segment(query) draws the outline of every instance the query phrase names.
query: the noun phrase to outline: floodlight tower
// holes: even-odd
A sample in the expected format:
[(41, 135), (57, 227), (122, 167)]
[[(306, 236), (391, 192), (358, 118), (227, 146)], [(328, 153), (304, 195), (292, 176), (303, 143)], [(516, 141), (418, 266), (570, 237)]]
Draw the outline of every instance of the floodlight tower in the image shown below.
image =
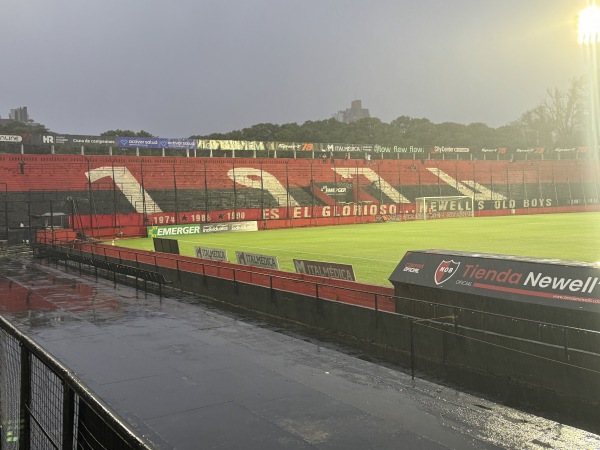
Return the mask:
[(592, 153), (595, 158), (599, 158), (600, 128), (600, 99), (599, 88), (600, 82), (598, 68), (598, 50), (600, 42), (600, 8), (596, 4), (596, 0), (588, 0), (588, 7), (582, 10), (579, 14), (578, 29), (579, 41), (584, 51), (585, 60), (588, 67), (589, 103), (588, 126), (588, 144)]

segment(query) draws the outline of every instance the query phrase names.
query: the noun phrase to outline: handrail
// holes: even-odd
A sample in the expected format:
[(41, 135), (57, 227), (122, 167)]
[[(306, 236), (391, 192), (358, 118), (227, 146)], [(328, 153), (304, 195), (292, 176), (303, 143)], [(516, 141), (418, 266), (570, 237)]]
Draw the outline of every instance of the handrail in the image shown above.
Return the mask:
[[(49, 370), (59, 378), (62, 384), (65, 397), (71, 397), (74, 392), (101, 420), (127, 444), (129, 449), (150, 450), (152, 449), (128, 427), (125, 421), (121, 419), (95, 396), (73, 373), (33, 340), (19, 330), (4, 317), (0, 316), (0, 330), (4, 331), (18, 342), (21, 354), (22, 365), (24, 357), (29, 358), (32, 354)], [(30, 419), (37, 421), (30, 409), (28, 403), (21, 398), (20, 403), (27, 411), (26, 422)], [(8, 399), (10, 395), (19, 395), (14, 392), (1, 393)], [(22, 380), (25, 374), (21, 374), (21, 382), (30, 383), (30, 380)], [(73, 436), (63, 436), (63, 440), (72, 439)], [(68, 420), (74, 420), (72, 413)], [(26, 412), (21, 409), (21, 417)], [(29, 440), (29, 436), (25, 436), (25, 440)], [(5, 360), (2, 364), (9, 364)], [(69, 405), (64, 404), (65, 409)], [(102, 442), (100, 437), (98, 441)]]
[[(293, 277), (255, 270), (236, 267), (235, 263), (227, 263), (233, 266), (228, 267), (221, 264), (217, 264), (182, 255), (178, 256), (161, 253), (158, 257), (155, 252), (141, 250), (118, 248), (101, 244), (79, 244), (67, 243), (67, 248), (75, 249), (75, 246), (95, 248), (104, 250), (104, 254), (94, 253), (107, 258), (108, 249), (118, 252), (119, 261), (125, 259), (139, 263), (138, 254), (154, 257), (154, 266), (158, 267), (158, 259), (176, 262), (184, 260), (190, 264), (200, 266), (204, 276), (207, 267), (232, 271), (234, 279), (240, 283), (239, 277), (235, 277), (235, 272), (269, 277), (268, 287), (272, 287), (272, 279), (286, 280), (296, 282), (301, 282), (312, 285), (319, 294), (319, 298), (323, 298), (323, 288), (328, 288), (373, 296), (373, 302), (375, 306), (371, 309), (379, 310), (378, 305), (380, 297), (389, 297), (395, 304), (397, 300), (409, 301), (418, 304), (450, 309), (470, 313), (480, 314), (503, 319), (514, 320), (530, 324), (555, 327), (562, 330), (583, 331), (600, 336), (600, 331), (582, 328), (507, 315), (475, 309), (450, 305), (379, 292), (353, 288), (325, 281), (310, 280), (305, 277)], [(134, 254), (136, 259), (126, 259), (121, 255)], [(380, 310), (385, 313), (390, 311)]]

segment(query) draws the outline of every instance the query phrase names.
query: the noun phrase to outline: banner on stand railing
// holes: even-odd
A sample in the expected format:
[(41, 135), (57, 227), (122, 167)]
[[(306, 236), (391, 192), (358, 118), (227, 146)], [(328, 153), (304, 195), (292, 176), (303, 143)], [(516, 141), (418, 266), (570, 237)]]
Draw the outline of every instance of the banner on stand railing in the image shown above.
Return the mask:
[(296, 273), (339, 279), (350, 281), (356, 281), (356, 280), (352, 265), (318, 261), (293, 259)]
[(279, 270), (278, 259), (276, 256), (271, 256), (267, 255), (236, 251), (236, 256), (238, 264), (264, 268), (276, 270)]
[(206, 259), (214, 261), (221, 261), (228, 262), (227, 255), (227, 251), (224, 249), (210, 248), (195, 246), (195, 254), (197, 258)]

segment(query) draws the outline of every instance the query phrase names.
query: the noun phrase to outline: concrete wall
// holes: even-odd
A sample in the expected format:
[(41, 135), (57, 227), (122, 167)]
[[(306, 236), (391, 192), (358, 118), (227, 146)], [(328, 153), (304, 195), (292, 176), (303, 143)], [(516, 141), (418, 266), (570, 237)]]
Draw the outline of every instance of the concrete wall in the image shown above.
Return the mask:
[[(395, 296), (422, 300), (452, 307), (464, 308), (483, 311), (525, 319), (584, 329), (600, 331), (600, 314), (593, 312), (547, 306), (543, 305), (482, 296), (447, 290), (437, 289), (425, 286), (420, 286), (403, 283), (398, 283), (395, 288)], [(422, 315), (424, 306), (415, 304), (415, 301), (396, 302), (396, 312), (405, 314), (416, 315), (420, 317), (433, 317), (433, 315)], [(432, 310), (428, 309), (426, 314), (432, 314)], [(449, 307), (446, 311), (453, 311)], [(445, 309), (438, 307), (440, 311)]]
[[(532, 330), (527, 327), (516, 329), (517, 337), (482, 330), (452, 320), (443, 320), (435, 322), (416, 321), (413, 315), (389, 313), (295, 293), (278, 291), (270, 288), (139, 263), (139, 268), (158, 271), (173, 283), (173, 287), (211, 298), (229, 308), (266, 314), (274, 318), (293, 321), (318, 330), (333, 332), (344, 337), (344, 343), (381, 359), (410, 368), (411, 360), (417, 373), (428, 375), (489, 395), (510, 405), (530, 408), (566, 423), (600, 432), (600, 417), (597, 413), (600, 402), (600, 356), (596, 352), (598, 348), (597, 334), (577, 335), (578, 350), (564, 346), (564, 335), (554, 330)], [(435, 313), (439, 318), (452, 310), (441, 305)], [(432, 317), (433, 310), (421, 306), (419, 313), (426, 317)], [(548, 342), (541, 342), (533, 339), (543, 335)], [(491, 322), (484, 325), (492, 328), (501, 325)]]

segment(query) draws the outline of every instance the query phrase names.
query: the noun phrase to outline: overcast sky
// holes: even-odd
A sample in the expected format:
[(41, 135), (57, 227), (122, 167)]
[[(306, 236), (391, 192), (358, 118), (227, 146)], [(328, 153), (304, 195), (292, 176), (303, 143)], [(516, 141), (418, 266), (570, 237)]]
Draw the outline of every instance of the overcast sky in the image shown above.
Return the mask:
[(159, 137), (179, 137), (237, 130), (263, 122), (279, 124), (327, 119), (359, 98), (372, 115), (387, 123), (400, 116), (425, 117), (434, 122), (485, 123), (493, 127), (503, 126), (543, 101), (547, 88), (566, 88), (570, 79), (584, 74), (583, 54), (577, 43), (577, 12), (588, 4), (585, 0), (110, 0), (0, 0), (0, 117), (8, 118), (9, 109), (27, 105), (31, 117), (58, 133), (95, 135), (111, 129), (146, 130)]

